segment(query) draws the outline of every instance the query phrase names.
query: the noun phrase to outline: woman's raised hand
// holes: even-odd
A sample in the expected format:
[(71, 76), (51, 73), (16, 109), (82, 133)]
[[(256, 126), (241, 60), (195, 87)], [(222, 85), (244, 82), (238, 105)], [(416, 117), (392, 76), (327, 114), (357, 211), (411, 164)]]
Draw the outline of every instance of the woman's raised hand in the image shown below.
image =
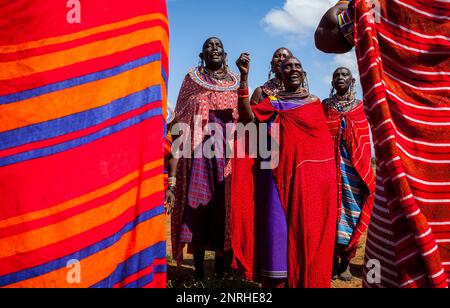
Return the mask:
[(248, 53), (242, 53), (236, 62), (236, 64), (241, 74), (241, 77), (244, 76), (246, 77), (248, 75), (250, 67), (250, 54)]

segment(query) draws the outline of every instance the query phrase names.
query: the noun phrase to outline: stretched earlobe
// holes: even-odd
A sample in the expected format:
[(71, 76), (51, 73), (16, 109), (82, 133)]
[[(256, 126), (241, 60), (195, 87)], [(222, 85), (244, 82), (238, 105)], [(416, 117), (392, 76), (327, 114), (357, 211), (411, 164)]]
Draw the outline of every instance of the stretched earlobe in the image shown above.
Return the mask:
[(205, 65), (204, 62), (205, 64), (203, 57), (203, 53), (200, 53), (199, 56), (199, 60), (198, 67), (199, 67), (202, 72)]

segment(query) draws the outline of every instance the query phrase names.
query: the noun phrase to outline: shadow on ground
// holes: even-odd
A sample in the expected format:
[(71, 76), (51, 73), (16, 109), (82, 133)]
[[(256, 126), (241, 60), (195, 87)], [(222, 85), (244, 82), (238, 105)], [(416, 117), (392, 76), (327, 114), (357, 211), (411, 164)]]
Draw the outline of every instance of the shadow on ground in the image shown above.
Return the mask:
[(169, 265), (168, 270), (168, 288), (224, 288), (228, 289), (241, 288), (258, 288), (261, 286), (254, 282), (243, 280), (240, 277), (237, 273), (232, 273), (228, 274), (222, 279), (215, 278), (213, 274), (214, 264), (214, 260), (205, 260), (205, 280), (200, 282), (193, 280), (194, 270), (192, 260), (186, 260), (184, 265), (180, 266), (173, 265)]

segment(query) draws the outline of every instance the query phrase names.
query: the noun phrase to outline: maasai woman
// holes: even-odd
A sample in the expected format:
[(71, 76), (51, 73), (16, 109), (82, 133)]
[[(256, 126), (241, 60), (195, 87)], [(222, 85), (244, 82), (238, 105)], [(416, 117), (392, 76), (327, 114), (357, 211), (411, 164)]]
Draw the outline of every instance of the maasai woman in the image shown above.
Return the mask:
[[(220, 39), (214, 37), (206, 40), (203, 46), (203, 50), (199, 55), (201, 63), (187, 74), (181, 88), (176, 108), (176, 122), (187, 124), (193, 133), (191, 145), (192, 151), (191, 156), (179, 158), (177, 172), (177, 184), (176, 203), (172, 219), (172, 228), (173, 256), (181, 263), (183, 256), (183, 247), (185, 243), (189, 244), (189, 252), (194, 254), (195, 272), (195, 279), (203, 279), (204, 275), (203, 265), (205, 250), (211, 250), (216, 251), (216, 274), (221, 277), (226, 269), (225, 260), (231, 248), (229, 225), (230, 191), (230, 162), (224, 157), (225, 141), (225, 135), (218, 137), (217, 131), (215, 137), (204, 135), (203, 130), (209, 122), (219, 125), (225, 133), (227, 124), (236, 122), (238, 117), (237, 104), (238, 97), (237, 92), (239, 85), (238, 76), (230, 72), (226, 64), (227, 55)], [(203, 155), (199, 158), (194, 156), (197, 150), (202, 149), (211, 138), (220, 138), (214, 142), (222, 143), (222, 154), (217, 148), (213, 159)], [(200, 131), (194, 128), (200, 124)]]
[[(249, 234), (248, 230), (254, 230), (256, 226), (256, 221), (251, 221), (247, 220), (244, 224), (238, 223), (234, 224), (233, 221), (239, 221), (248, 216), (246, 212), (253, 212), (255, 209), (248, 206), (248, 204), (254, 204), (253, 200), (257, 191), (264, 193), (264, 187), (260, 188), (258, 182), (263, 183), (266, 176), (271, 176), (271, 170), (260, 170), (255, 167), (255, 160), (249, 151), (249, 147), (246, 147), (245, 157), (241, 157), (232, 159), (232, 168), (240, 171), (232, 173), (232, 184), (233, 188), (232, 197), (232, 207), (231, 216), (232, 230), (233, 252), (237, 262), (236, 267), (238, 267), (245, 278), (249, 280), (257, 279), (253, 274), (257, 272), (253, 267), (257, 265), (255, 250), (250, 248), (248, 239), (242, 234)], [(280, 92), (283, 88), (281, 79), (280, 64), (287, 58), (292, 57), (292, 52), (283, 47), (276, 50), (273, 55), (270, 65), (268, 80), (265, 84), (257, 88), (254, 92), (250, 101), (251, 105), (257, 105), (269, 96), (274, 96)], [(244, 143), (248, 146), (248, 141), (245, 134), (236, 136), (236, 145)], [(282, 268), (277, 275), (286, 276), (286, 269)], [(243, 210), (243, 205), (245, 205), (246, 213)], [(244, 226), (248, 231), (243, 230)]]
[(263, 86), (259, 87), (255, 90), (253, 94), (250, 102), (254, 105), (258, 104), (268, 97), (271, 96), (277, 96), (278, 92), (282, 90), (282, 85), (280, 67), (281, 63), (287, 58), (292, 57), (292, 53), (288, 48), (281, 47), (274, 52), (270, 66), (270, 71), (268, 76), (268, 80)]
[(355, 255), (360, 237), (367, 228), (369, 222), (374, 199), (375, 179), (371, 162), (371, 150), (368, 121), (366, 120), (362, 102), (355, 98), (355, 81), (349, 68), (340, 67), (334, 71), (330, 98), (324, 100), (323, 105), (325, 114), (334, 142), (338, 176), (338, 221), (336, 245), (333, 273), (333, 279), (340, 278), (345, 281), (349, 281), (353, 278), (349, 268), (349, 263)]
[(281, 65), (281, 74), (284, 90), (279, 92), (276, 97), (270, 96), (258, 105), (250, 106), (247, 83), (250, 59), (248, 54), (242, 54), (237, 63), (241, 74), (241, 85), (239, 91), (239, 112), (241, 121), (254, 121), (271, 125), (279, 125), (279, 162), (264, 179), (258, 179), (261, 194), (256, 199), (259, 204), (256, 212), (259, 223), (257, 234), (260, 273), (266, 287), (279, 287), (286, 279), (289, 287), (330, 287), (334, 245), (336, 229), (337, 197), (336, 168), (332, 140), (325, 119), (320, 101), (316, 96), (310, 94), (306, 85), (305, 74), (299, 60), (293, 57), (283, 61)]

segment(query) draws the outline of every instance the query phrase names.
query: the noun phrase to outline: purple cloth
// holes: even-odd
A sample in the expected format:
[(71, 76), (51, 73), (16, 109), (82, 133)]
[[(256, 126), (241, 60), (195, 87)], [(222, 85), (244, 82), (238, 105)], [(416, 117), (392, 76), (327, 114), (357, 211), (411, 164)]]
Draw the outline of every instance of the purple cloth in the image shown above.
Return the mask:
[(259, 264), (260, 264), (260, 275), (265, 277), (276, 278), (287, 278), (287, 227), (286, 218), (281, 203), (278, 191), (276, 187), (272, 170), (260, 170), (258, 178), (258, 203), (260, 207), (258, 211), (260, 215), (259, 245), (261, 249)]
[[(287, 278), (287, 222), (278, 191), (276, 187), (275, 181), (272, 170), (259, 170), (258, 183), (258, 203), (260, 207), (258, 210), (259, 216), (259, 239), (260, 255), (259, 264), (261, 276), (276, 279), (283, 279)], [(280, 101), (272, 101), (272, 105), (279, 110), (287, 110), (301, 106), (303, 101), (299, 100), (294, 103), (278, 100)], [(271, 119), (268, 123), (271, 125), (275, 119)], [(269, 141), (267, 144), (270, 145)]]

